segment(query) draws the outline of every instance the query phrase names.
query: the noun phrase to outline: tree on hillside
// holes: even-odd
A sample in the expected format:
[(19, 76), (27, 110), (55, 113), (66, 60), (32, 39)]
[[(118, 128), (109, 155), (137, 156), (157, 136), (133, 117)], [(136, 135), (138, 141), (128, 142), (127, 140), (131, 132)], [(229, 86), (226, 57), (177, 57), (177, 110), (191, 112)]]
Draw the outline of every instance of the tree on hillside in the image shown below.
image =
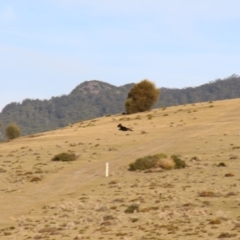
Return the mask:
[(145, 79), (140, 82), (132, 87), (125, 102), (125, 105), (126, 113), (129, 114), (146, 111), (151, 109), (151, 107), (155, 104), (159, 97), (160, 90), (156, 88), (155, 84), (152, 82), (146, 79)]
[(10, 124), (6, 127), (5, 132), (6, 137), (7, 137), (9, 140), (14, 139), (19, 137), (21, 133), (20, 129), (15, 123), (11, 123), (13, 124)]

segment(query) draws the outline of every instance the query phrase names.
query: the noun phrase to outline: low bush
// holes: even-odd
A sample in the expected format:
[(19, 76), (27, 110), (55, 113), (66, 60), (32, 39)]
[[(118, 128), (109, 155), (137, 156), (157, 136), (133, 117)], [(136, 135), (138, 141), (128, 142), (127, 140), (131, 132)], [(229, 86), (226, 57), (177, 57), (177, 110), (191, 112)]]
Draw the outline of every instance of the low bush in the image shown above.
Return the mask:
[(138, 158), (135, 162), (130, 164), (129, 167), (129, 171), (144, 170), (152, 168), (156, 168), (157, 166), (158, 161), (162, 158), (164, 158), (167, 156), (163, 154), (155, 154), (157, 155), (152, 155), (146, 156), (142, 158)]
[(171, 157), (175, 163), (175, 167), (176, 169), (185, 168), (186, 166), (186, 165), (185, 161), (181, 160), (178, 156), (174, 155), (171, 156)]
[(133, 205), (128, 206), (126, 210), (124, 212), (129, 214), (130, 213), (139, 212), (139, 205), (135, 204), (131, 204)]
[(144, 170), (155, 168), (160, 168), (168, 170), (171, 169), (178, 169), (187, 167), (185, 161), (181, 160), (178, 156), (174, 155), (172, 155), (169, 159), (166, 154), (161, 153), (160, 154), (150, 155), (140, 158), (139, 158), (134, 162), (129, 164), (129, 171)]
[(63, 152), (63, 153), (58, 154), (53, 157), (52, 160), (53, 161), (62, 161), (66, 162), (69, 161), (73, 161), (77, 159), (77, 155), (76, 157), (75, 153), (67, 153)]

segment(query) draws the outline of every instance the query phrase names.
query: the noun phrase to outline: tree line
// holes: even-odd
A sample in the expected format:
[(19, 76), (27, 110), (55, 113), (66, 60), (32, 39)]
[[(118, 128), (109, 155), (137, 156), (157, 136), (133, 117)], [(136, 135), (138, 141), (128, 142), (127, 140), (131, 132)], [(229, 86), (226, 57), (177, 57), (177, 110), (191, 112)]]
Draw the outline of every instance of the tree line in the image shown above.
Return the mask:
[[(12, 102), (5, 107), (0, 114), (0, 121), (2, 124), (2, 131), (11, 123), (15, 122), (21, 131), (22, 135), (30, 134), (57, 129), (82, 120), (92, 119), (92, 118), (124, 112), (129, 113), (133, 113), (136, 109), (133, 100), (137, 98), (140, 103), (141, 107), (149, 104), (146, 100), (147, 93), (139, 97), (134, 88), (137, 84), (128, 84), (118, 87), (112, 85), (104, 82), (93, 80), (95, 81), (87, 81), (77, 86), (70, 94), (52, 98), (48, 100), (30, 99), (25, 99), (20, 103)], [(197, 87), (190, 87), (182, 89), (171, 89), (167, 88), (155, 89), (155, 94), (153, 98), (155, 104), (150, 106), (155, 108), (192, 103), (208, 101), (238, 98), (240, 97), (240, 76), (233, 75), (225, 79), (219, 79)], [(141, 109), (137, 109), (137, 111), (141, 111)], [(4, 135), (2, 132), (2, 140)], [(154, 84), (153, 89), (156, 88)], [(160, 96), (158, 96), (160, 90)]]

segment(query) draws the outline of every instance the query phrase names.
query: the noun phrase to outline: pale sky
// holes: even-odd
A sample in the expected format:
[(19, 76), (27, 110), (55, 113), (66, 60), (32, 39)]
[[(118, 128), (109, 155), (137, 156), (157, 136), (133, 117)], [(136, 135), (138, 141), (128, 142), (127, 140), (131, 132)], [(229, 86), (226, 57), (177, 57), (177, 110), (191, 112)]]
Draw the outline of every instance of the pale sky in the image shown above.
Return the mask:
[(52, 97), (67, 94), (79, 84), (87, 80), (100, 80), (118, 86), (134, 82), (136, 83), (146, 78), (156, 83), (157, 87), (181, 88), (201, 85), (218, 78), (225, 78), (233, 74), (240, 74), (240, 0), (94, 0), (0, 0), (0, 110), (10, 102), (20, 102), (26, 98), (35, 99), (48, 99)]

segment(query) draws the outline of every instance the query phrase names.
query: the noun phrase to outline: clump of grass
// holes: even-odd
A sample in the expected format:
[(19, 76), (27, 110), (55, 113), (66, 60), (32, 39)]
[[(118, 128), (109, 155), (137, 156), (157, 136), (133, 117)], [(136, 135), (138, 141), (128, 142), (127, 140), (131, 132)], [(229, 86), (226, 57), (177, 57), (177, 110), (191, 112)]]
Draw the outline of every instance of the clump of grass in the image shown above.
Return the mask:
[(215, 197), (219, 196), (219, 195), (211, 191), (203, 191), (199, 193), (199, 197)]
[(41, 177), (37, 176), (35, 176), (31, 178), (30, 181), (31, 182), (38, 182), (42, 180)]
[(77, 155), (76, 157), (75, 153), (68, 153), (64, 152), (59, 154), (58, 154), (53, 157), (52, 160), (53, 161), (62, 161), (64, 162), (73, 161), (77, 159)]
[(236, 146), (232, 147), (233, 150), (238, 149), (240, 149), (240, 146)]
[(164, 114), (163, 116), (168, 116), (168, 114)]
[(213, 219), (209, 221), (209, 224), (220, 224), (222, 222), (218, 219)]
[(130, 204), (124, 212), (129, 214), (130, 213), (138, 212), (139, 210), (139, 205), (137, 204), (131, 204), (131, 206)]
[(216, 166), (221, 167), (226, 167), (226, 164), (223, 162), (221, 162)]
[(132, 217), (131, 222), (133, 222), (133, 223), (138, 221), (140, 219), (136, 218), (133, 218)]
[(231, 177), (236, 176), (232, 173), (228, 173), (223, 176), (227, 177)]
[(154, 117), (153, 116), (152, 114), (148, 114), (147, 116), (148, 120), (150, 120)]

